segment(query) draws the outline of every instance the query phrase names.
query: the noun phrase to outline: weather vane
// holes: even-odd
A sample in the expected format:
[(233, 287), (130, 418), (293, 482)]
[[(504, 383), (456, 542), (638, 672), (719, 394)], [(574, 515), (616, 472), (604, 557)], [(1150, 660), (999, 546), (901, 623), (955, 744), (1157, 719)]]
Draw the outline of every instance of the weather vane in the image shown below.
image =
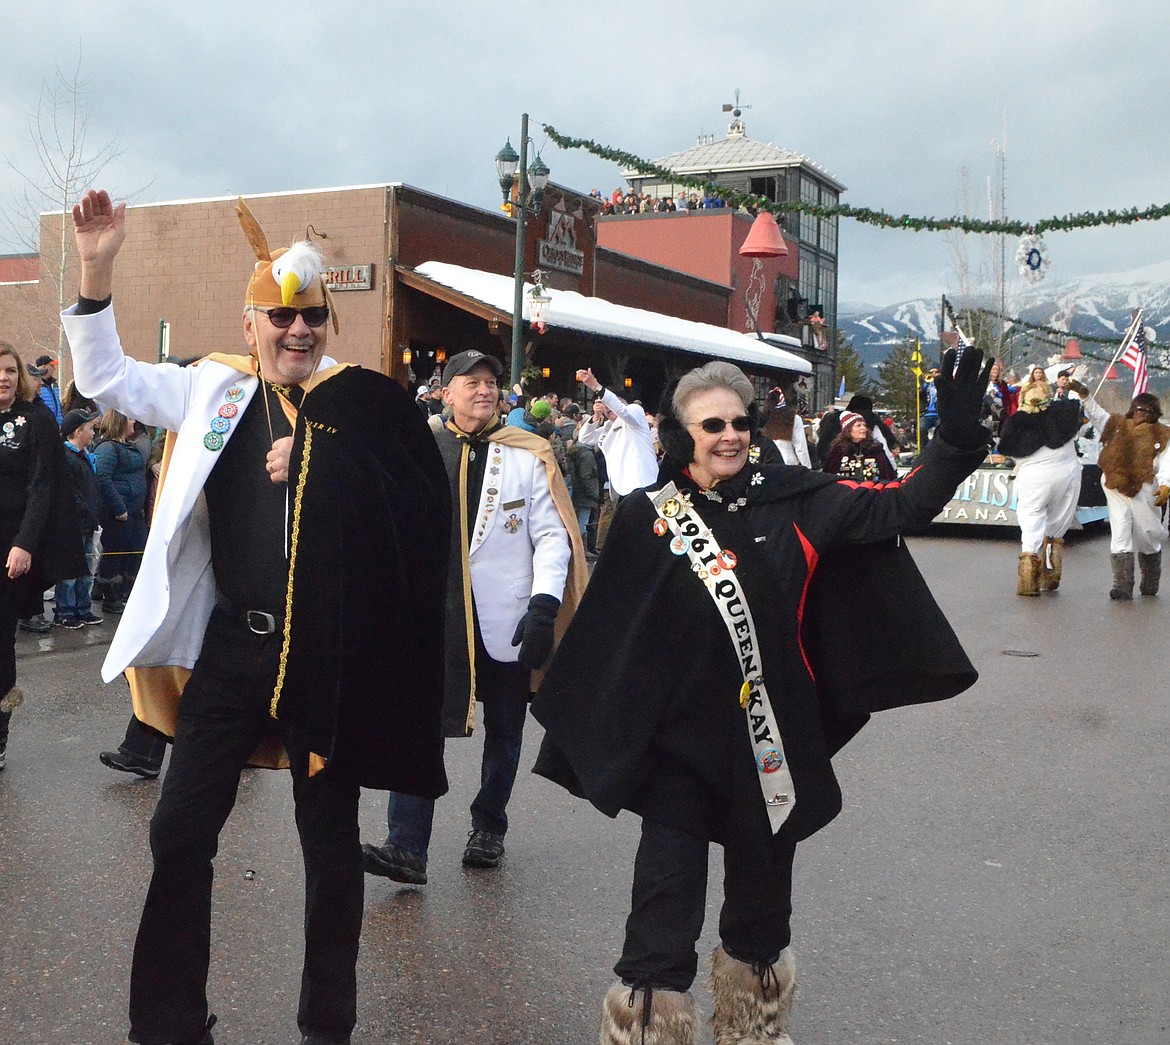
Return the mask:
[(742, 109), (752, 108), (749, 104), (741, 106), (739, 100), (740, 92), (737, 87), (734, 91), (734, 104), (722, 104), (723, 113), (731, 112), (733, 118), (729, 126), (728, 135), (744, 135), (747, 131), (742, 116)]

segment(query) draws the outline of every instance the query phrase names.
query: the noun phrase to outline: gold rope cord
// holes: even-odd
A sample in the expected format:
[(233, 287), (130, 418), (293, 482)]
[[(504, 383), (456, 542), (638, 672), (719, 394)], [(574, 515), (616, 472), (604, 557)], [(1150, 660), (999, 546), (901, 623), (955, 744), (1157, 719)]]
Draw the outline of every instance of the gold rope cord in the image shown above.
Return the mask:
[(286, 597), (286, 607), (282, 645), (278, 675), (270, 708), (270, 716), (275, 720), (286, 672), (291, 630), (293, 599), (293, 589), (303, 496), (309, 468), (312, 445), (312, 428), (306, 424), (302, 460), (295, 496), (289, 557), (289, 567)]
[(469, 703), (465, 727), (467, 733), (473, 732), (475, 727), (476, 678), (472, 592), (469, 557), (470, 539), (468, 520), (467, 466), (469, 461), (470, 443), (463, 439), (462, 444), (459, 477), (462, 581), (470, 683)]

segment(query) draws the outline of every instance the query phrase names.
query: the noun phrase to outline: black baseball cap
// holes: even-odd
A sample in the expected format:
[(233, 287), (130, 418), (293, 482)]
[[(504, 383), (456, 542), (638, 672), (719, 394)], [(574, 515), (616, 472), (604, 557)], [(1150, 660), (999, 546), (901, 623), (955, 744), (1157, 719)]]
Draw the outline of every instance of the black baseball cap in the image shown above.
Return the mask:
[(454, 377), (466, 374), (479, 365), (486, 364), (498, 379), (503, 373), (503, 365), (495, 356), (475, 350), (468, 350), (452, 356), (443, 371), (442, 380), (443, 387), (447, 387)]
[(82, 425), (98, 419), (101, 415), (96, 411), (88, 411), (81, 409), (74, 409), (67, 412), (64, 416), (61, 427), (62, 436), (67, 439)]

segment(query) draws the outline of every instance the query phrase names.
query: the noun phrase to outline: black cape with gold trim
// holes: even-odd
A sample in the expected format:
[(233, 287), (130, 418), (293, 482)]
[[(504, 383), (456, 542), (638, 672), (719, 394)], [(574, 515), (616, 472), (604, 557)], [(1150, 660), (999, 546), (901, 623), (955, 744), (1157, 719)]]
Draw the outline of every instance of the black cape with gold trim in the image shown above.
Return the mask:
[(290, 466), (290, 571), (284, 651), (272, 709), (274, 716), (309, 729), (312, 750), (368, 788), (389, 789), (434, 798), (446, 792), (440, 724), (443, 688), (443, 620), (451, 511), (446, 472), (429, 428), (403, 388), (384, 375), (358, 367), (340, 367), (316, 378), (299, 411)]

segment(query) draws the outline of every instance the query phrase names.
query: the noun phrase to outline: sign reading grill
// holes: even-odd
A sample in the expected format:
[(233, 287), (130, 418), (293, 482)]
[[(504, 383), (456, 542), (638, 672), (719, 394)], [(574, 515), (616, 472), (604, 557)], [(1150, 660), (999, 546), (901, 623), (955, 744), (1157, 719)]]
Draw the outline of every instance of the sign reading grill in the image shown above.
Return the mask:
[(370, 290), (373, 286), (374, 265), (370, 263), (341, 267), (333, 267), (325, 269), (325, 281), (330, 290), (334, 292), (347, 291)]

